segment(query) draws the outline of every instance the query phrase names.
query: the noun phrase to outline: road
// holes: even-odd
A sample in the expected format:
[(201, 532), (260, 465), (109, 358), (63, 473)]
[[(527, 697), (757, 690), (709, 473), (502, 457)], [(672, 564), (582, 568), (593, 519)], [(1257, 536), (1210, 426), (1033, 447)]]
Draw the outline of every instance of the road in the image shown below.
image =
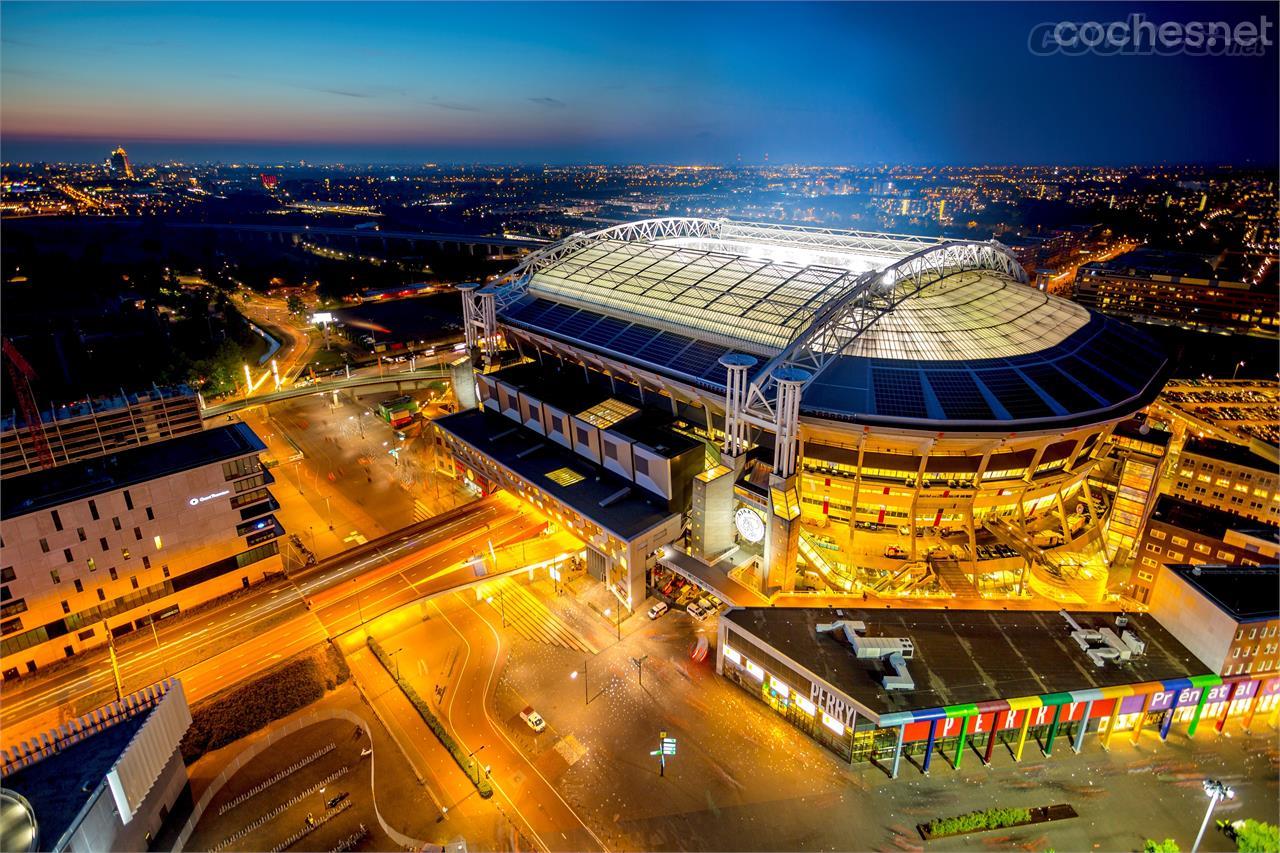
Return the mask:
[[(468, 558), (488, 552), (491, 542), (500, 558), (499, 573), (517, 570), (526, 554), (498, 551), (502, 544), (538, 536), (546, 523), (520, 511), (514, 502), (490, 499), (452, 511), (394, 536), (367, 544), (291, 578), (263, 585), (182, 618), (158, 622), (154, 633), (138, 632), (118, 645), (119, 666), (125, 693), (168, 676), (181, 676), (189, 701), (193, 702), (266, 668), (281, 659), (419, 598), (478, 582)], [(30, 737), (114, 698), (113, 678), (105, 650), (87, 654), (43, 677), (7, 685), (0, 718), (5, 744)], [(554, 537), (540, 537), (531, 559), (562, 544)]]
[[(524, 725), (517, 720), (504, 720), (494, 706), (494, 686), (509, 651), (494, 608), (475, 603), (474, 597), (457, 592), (431, 601), (430, 620), (394, 636), (405, 649), (424, 649), (443, 644), (440, 632), (452, 632), (463, 651), (451, 668), (444, 700), (438, 707), (458, 742), (488, 768), (496, 799), (520, 818), (526, 829), (543, 850), (605, 851), (609, 849), (592, 828), (586, 824), (543, 773), (540, 763), (559, 760), (554, 751), (532, 760), (507, 732), (507, 724)], [(405, 673), (422, 696), (432, 696), (436, 684), (431, 667), (413, 666), (406, 660)], [(541, 734), (549, 740), (556, 736), (549, 730)]]

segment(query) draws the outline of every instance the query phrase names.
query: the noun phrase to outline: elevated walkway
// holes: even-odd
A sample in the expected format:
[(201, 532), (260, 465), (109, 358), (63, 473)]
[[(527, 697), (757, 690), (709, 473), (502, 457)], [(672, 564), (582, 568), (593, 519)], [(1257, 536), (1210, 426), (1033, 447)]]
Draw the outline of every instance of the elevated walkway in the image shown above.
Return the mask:
[(740, 550), (736, 549), (711, 565), (672, 546), (665, 546), (657, 559), (659, 564), (712, 593), (726, 603), (739, 607), (756, 607), (767, 606), (771, 603), (766, 597), (731, 578), (729, 573), (746, 560), (734, 558), (742, 556)]
[(1105, 564), (1083, 552), (1061, 548), (1046, 550), (1034, 545), (1030, 534), (1015, 527), (1005, 518), (984, 520), (983, 527), (999, 542), (1017, 551), (1029, 563), (1028, 586), (1034, 593), (1058, 602), (1095, 604), (1105, 596), (1108, 571)]
[(980, 597), (980, 593), (972, 577), (964, 572), (959, 562), (953, 558), (941, 558), (929, 557), (928, 564), (945, 590), (957, 596), (966, 598), (973, 597)]

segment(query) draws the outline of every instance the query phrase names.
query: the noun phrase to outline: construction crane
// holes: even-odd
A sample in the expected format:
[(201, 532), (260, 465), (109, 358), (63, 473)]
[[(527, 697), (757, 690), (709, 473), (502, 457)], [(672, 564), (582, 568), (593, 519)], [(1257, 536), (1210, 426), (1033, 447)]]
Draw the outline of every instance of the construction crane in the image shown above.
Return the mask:
[(3, 337), (0, 341), (6, 367), (16, 394), (23, 419), (27, 425), (41, 468), (51, 468), (56, 464), (47, 440), (31, 386), (31, 381), (39, 378), (36, 372), (8, 337)]

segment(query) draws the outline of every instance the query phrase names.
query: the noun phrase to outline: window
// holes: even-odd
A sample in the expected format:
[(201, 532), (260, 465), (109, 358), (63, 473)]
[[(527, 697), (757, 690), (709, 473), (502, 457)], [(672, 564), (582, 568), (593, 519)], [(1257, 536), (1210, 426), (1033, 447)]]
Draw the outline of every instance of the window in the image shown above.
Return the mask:
[(50, 549), (46, 538), (41, 538), (39, 541), (40, 546), (43, 553), (49, 553)]
[(113, 581), (118, 579), (118, 573), (116, 567), (109, 567), (109, 573), (110, 577)]
[(77, 533), (79, 541), (86, 541), (87, 538), (85, 530), (82, 526), (77, 528)]
[(80, 579), (74, 579), (74, 586), (77, 593), (83, 592), (83, 585)]
[(168, 565), (162, 565), (162, 575), (165, 579), (170, 577), (170, 571)]
[(91, 516), (93, 520), (100, 520), (100, 515), (96, 503), (96, 501), (92, 499), (88, 501)]
[(119, 517), (112, 517), (113, 528), (117, 531), (121, 531), (122, 527)]
[(636, 474), (648, 477), (650, 476), (649, 464), (647, 459), (639, 455), (635, 455), (633, 462), (633, 466)]
[(121, 550), (122, 558), (126, 560), (130, 559), (130, 552), (128, 548), (122, 547)]
[(11, 582), (16, 579), (16, 574), (13, 567), (4, 567), (0, 569), (0, 582), (6, 583)]
[(1162, 550), (1161, 546), (1154, 545), (1153, 543), (1148, 542), (1146, 545), (1146, 550), (1150, 551), (1153, 553), (1158, 554), (1162, 553), (1163, 548)]
[(61, 584), (60, 574), (57, 570), (50, 570), (50, 577), (53, 584)]
[(144, 555), (142, 559), (144, 569), (148, 569), (151, 568), (150, 560), (148, 556)]
[(129, 491), (126, 489), (123, 493), (125, 503), (128, 510), (132, 511), (134, 508), (133, 502)]
[(87, 558), (86, 562), (88, 567), (90, 571), (96, 571), (96, 561), (92, 558)]
[(153, 542), (156, 550), (162, 550), (163, 546), (162, 540), (161, 536), (157, 535), (153, 537)]
[(1185, 547), (1188, 545), (1188, 541), (1185, 537), (1175, 536), (1172, 539), (1172, 544), (1176, 546)]
[(1141, 563), (1147, 566), (1154, 567), (1158, 565), (1156, 561), (1148, 557), (1141, 557)]
[(576, 428), (577, 439), (580, 444), (587, 445), (589, 444), (589, 434), (587, 429), (578, 425)]
[(139, 541), (142, 539), (142, 533), (139, 527), (135, 527), (134, 530), (136, 540)]
[(70, 548), (64, 548), (64, 554), (65, 562), (69, 563), (73, 562), (73, 557), (72, 552)]
[(1178, 561), (1182, 560), (1184, 556), (1183, 552), (1177, 552), (1170, 550), (1167, 555), (1170, 560)]
[(105, 601), (106, 597), (103, 588), (100, 587), (96, 590), (99, 601)]
[(100, 546), (102, 551), (107, 551), (109, 547), (106, 537), (100, 537)]
[(154, 520), (155, 518), (154, 512), (152, 507), (148, 506), (146, 509), (146, 515), (148, 520)]
[(21, 631), (23, 626), (21, 618), (6, 620), (0, 623), (0, 635), (7, 635)]
[(261, 464), (257, 456), (253, 456), (227, 462), (223, 464), (224, 479), (228, 481), (254, 474), (261, 470)]
[(61, 603), (62, 610), (64, 614), (68, 614), (72, 611), (67, 600), (62, 600)]
[(133, 576), (130, 580), (131, 580), (131, 584), (133, 589), (139, 589), (139, 583), (137, 577)]
[(0, 586), (0, 601), (9, 601), (12, 597), (12, 592), (8, 586)]
[(63, 525), (58, 511), (54, 509), (51, 513), (51, 517), (56, 531), (63, 531)]
[(1150, 533), (1151, 538), (1162, 540), (1166, 539), (1167, 535), (1165, 531), (1157, 529), (1153, 529)]
[(1199, 553), (1208, 554), (1211, 552), (1211, 548), (1207, 544), (1201, 543), (1196, 543), (1194, 546), (1194, 550)]

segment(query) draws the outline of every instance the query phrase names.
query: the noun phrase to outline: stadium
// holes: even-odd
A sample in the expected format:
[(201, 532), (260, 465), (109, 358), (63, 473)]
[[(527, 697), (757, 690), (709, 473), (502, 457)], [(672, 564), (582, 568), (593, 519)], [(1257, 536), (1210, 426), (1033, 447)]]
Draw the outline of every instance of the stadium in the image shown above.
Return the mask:
[(651, 219), (576, 235), (528, 256), (505, 276), (464, 291), (464, 322), (476, 377), (474, 409), (438, 421), (439, 440), (455, 470), (482, 490), (506, 488), (537, 504), (587, 543), (587, 564), (628, 608), (640, 601), (657, 565), (688, 574), (691, 566), (734, 576), (766, 596), (796, 591), (902, 597), (1046, 596), (1057, 601), (1098, 602), (1118, 546), (1110, 526), (1135, 527), (1132, 511), (1113, 512), (1124, 468), (1109, 457), (1118, 436), (1140, 436), (1132, 416), (1151, 401), (1163, 383), (1167, 362), (1155, 343), (1134, 328), (1028, 286), (1026, 272), (998, 242), (963, 241), (690, 218)]

